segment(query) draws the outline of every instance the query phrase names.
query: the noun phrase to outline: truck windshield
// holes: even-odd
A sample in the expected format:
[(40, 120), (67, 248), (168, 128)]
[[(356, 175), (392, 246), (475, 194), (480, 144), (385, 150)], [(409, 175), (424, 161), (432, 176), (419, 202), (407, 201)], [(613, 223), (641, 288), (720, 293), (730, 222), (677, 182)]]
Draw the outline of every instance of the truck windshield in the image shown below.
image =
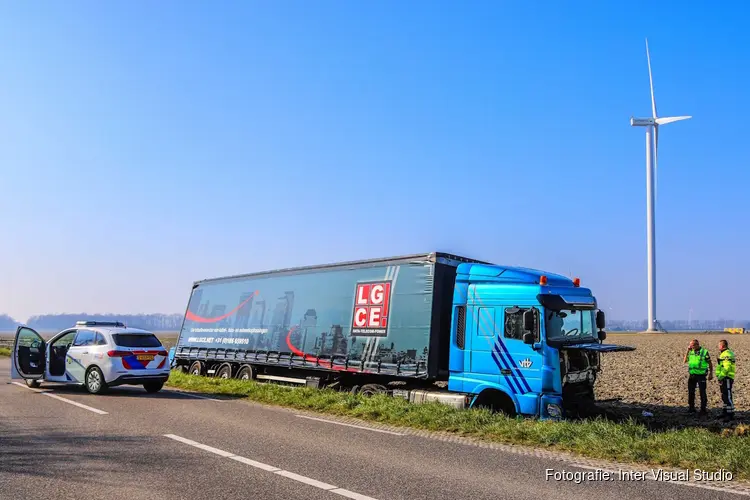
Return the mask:
[(577, 311), (569, 310), (554, 311), (549, 309), (545, 312), (546, 322), (546, 335), (548, 340), (553, 340), (571, 342), (575, 342), (583, 338), (595, 337), (594, 324), (595, 326), (594, 311), (590, 310)]

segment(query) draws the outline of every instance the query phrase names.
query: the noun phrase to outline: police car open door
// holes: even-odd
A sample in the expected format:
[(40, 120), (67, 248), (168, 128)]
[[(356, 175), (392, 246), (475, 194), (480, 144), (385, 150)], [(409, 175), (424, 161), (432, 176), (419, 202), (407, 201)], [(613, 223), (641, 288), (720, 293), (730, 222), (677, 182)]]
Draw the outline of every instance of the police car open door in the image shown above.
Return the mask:
[(19, 326), (16, 332), (15, 341), (12, 354), (11, 373), (11, 378), (22, 378), (28, 380), (39, 380), (44, 377), (46, 366), (46, 344), (43, 338), (34, 330), (24, 326)]

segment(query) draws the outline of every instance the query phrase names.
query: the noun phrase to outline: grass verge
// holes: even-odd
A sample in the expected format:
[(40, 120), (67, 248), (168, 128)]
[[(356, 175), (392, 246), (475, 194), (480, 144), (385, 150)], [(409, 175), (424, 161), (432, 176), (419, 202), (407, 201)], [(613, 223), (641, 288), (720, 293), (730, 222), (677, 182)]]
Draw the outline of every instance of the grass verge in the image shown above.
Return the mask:
[(10, 348), (8, 348), (0, 347), (0, 357), (5, 356), (5, 357), (9, 357), (10, 355)]
[(171, 372), (168, 386), (193, 391), (242, 397), (256, 402), (355, 418), (403, 427), (448, 432), (495, 442), (526, 445), (571, 452), (593, 458), (712, 471), (722, 468), (733, 473), (735, 478), (750, 479), (750, 440), (747, 436), (748, 427), (739, 425), (731, 435), (721, 435), (702, 429), (684, 429), (656, 432), (634, 422), (619, 423), (603, 420), (553, 422), (519, 418), (514, 419), (482, 410), (459, 410), (437, 403), (414, 405), (403, 400), (384, 396), (364, 397), (328, 390), (321, 390), (302, 387), (288, 387), (235, 380), (224, 380)]

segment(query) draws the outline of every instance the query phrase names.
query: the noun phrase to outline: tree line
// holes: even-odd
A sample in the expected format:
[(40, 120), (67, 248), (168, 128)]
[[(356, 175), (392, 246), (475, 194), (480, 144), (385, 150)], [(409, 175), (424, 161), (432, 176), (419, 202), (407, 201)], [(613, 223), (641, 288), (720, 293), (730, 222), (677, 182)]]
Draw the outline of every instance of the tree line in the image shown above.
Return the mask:
[[(59, 331), (74, 326), (77, 321), (118, 321), (129, 327), (138, 328), (153, 331), (178, 331), (181, 327), (183, 314), (104, 314), (68, 313), (66, 314), (48, 314), (31, 316), (27, 321), (26, 325), (36, 330), (43, 331)], [(5, 330), (15, 329), (19, 322), (7, 315), (0, 315), (0, 329)]]

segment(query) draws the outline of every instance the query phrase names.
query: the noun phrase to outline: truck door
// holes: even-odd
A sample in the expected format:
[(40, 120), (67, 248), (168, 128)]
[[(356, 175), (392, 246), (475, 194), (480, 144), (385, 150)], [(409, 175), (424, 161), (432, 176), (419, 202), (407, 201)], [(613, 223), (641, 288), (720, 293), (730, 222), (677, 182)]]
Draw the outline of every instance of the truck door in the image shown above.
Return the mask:
[[(501, 376), (507, 375), (501, 372), (494, 360), (494, 348), (496, 332), (496, 308), (492, 306), (476, 306), (469, 308), (472, 314), (470, 350), (468, 350), (469, 358), (469, 370), (472, 380), (497, 384)], [(466, 391), (473, 392), (473, 387), (465, 387)]]
[[(535, 414), (538, 410), (538, 397), (541, 390), (541, 378), (543, 359), (540, 343), (539, 324), (539, 308), (527, 306), (507, 305), (497, 309), (502, 309), (502, 325), (497, 335), (496, 352), (500, 362), (504, 363), (512, 372), (508, 380), (509, 384), (517, 393), (521, 412), (527, 414)], [(523, 322), (523, 314), (531, 308), (536, 312), (536, 330), (534, 334), (535, 345), (530, 345), (523, 342), (523, 336), (525, 332)]]
[(44, 378), (46, 363), (46, 345), (44, 340), (37, 332), (30, 328), (21, 326), (17, 328), (13, 353), (12, 378), (23, 378), (29, 380), (38, 380)]

